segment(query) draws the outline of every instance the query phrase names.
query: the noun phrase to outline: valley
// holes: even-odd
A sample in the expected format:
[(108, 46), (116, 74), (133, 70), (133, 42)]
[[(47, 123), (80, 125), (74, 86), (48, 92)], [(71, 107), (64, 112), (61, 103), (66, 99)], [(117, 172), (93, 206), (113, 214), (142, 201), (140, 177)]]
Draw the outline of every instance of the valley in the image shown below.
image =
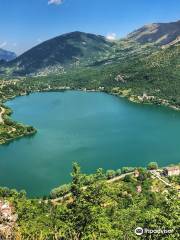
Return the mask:
[[(121, 39), (109, 39), (101, 35), (86, 33), (79, 31), (67, 33), (45, 41), (38, 40), (39, 44), (16, 57), (12, 52), (0, 49), (0, 190), (0, 238), (11, 240), (104, 240), (140, 239), (134, 230), (138, 227), (145, 229), (157, 229), (161, 232), (153, 235), (144, 233), (141, 239), (174, 240), (179, 238), (179, 201), (180, 111), (180, 21), (167, 23), (155, 23), (146, 25), (134, 31)], [(57, 1), (56, 7), (64, 3), (64, 1)], [(49, 8), (55, 1), (48, 1)], [(169, 231), (165, 235), (162, 231)]]

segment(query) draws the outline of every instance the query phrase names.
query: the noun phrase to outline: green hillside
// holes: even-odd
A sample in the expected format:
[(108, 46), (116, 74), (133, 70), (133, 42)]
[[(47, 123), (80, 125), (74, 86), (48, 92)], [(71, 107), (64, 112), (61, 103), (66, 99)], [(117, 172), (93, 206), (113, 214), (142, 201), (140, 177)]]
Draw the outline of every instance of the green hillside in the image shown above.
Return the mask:
[(134, 51), (125, 49), (124, 50), (116, 48), (117, 53), (110, 53), (107, 59), (105, 56), (103, 60), (97, 61), (90, 65), (89, 66), (72, 69), (60, 75), (52, 75), (45, 77), (38, 77), (31, 79), (29, 78), (24, 84), (24, 88), (28, 84), (38, 87), (38, 85), (48, 84), (52, 86), (64, 86), (76, 89), (82, 88), (99, 90), (97, 89), (103, 89), (108, 92), (115, 93), (119, 95), (123, 94), (123, 90), (129, 90), (129, 94), (127, 97), (134, 96), (138, 102), (137, 96), (143, 96), (143, 94), (147, 94), (149, 96), (153, 96), (151, 99), (143, 99), (149, 102), (153, 102), (153, 97), (154, 97), (154, 103), (162, 103), (163, 100), (167, 100), (169, 103), (178, 107), (180, 105), (179, 98), (180, 85), (179, 81), (180, 73), (179, 65), (180, 59), (180, 45), (178, 44), (162, 49), (161, 47), (157, 49), (150, 46), (144, 46), (144, 49), (136, 46)]
[(99, 55), (104, 53), (109, 50), (109, 48), (113, 46), (112, 42), (108, 41), (102, 36), (91, 34), (84, 33), (80, 32), (74, 32), (65, 34), (42, 43), (26, 52), (6, 66), (11, 69), (15, 75), (23, 75), (36, 73), (41, 72), (48, 74), (49, 72), (53, 72), (62, 73), (65, 68), (75, 67), (85, 63), (87, 64), (91, 62), (93, 58), (97, 58)]

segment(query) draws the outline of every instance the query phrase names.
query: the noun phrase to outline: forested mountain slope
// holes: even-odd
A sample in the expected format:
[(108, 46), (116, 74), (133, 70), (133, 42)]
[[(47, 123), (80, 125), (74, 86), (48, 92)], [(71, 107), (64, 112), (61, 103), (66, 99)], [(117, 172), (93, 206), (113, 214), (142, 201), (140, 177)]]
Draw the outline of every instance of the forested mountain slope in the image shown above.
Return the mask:
[[(17, 74), (23, 75), (24, 74), (35, 73), (43, 69), (47, 73), (55, 70), (59, 73), (63, 72), (64, 67), (69, 67), (78, 66), (82, 63), (87, 63), (91, 62), (91, 58), (95, 58), (99, 56), (109, 50), (114, 44), (106, 39), (105, 37), (93, 34), (84, 33), (80, 32), (71, 32), (73, 33), (68, 33), (54, 38), (44, 42), (40, 44), (29, 50), (17, 58), (7, 66), (14, 69), (12, 70)], [(48, 67), (50, 69), (48, 72)]]

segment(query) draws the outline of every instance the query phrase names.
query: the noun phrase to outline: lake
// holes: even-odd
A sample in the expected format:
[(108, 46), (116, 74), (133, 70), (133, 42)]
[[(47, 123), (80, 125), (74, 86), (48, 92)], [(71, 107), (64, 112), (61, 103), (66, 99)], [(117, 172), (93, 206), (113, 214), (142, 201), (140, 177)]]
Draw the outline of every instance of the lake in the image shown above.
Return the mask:
[(169, 164), (179, 162), (180, 158), (180, 113), (163, 107), (136, 104), (120, 98), (103, 93), (71, 91), (59, 92), (37, 93), (28, 96), (18, 97), (11, 101), (7, 101), (7, 106), (13, 109), (14, 113), (11, 118), (26, 124), (32, 125), (39, 131), (34, 136), (21, 138), (8, 144), (0, 146), (0, 186), (5, 186), (18, 189), (25, 189), (30, 197), (41, 196), (49, 193), (51, 189), (61, 184), (68, 183), (71, 179), (70, 174), (72, 167), (72, 163), (75, 161), (79, 162), (84, 172), (89, 173), (94, 172), (97, 168), (112, 169), (117, 169), (123, 166), (146, 166), (149, 161), (157, 161), (160, 166), (165, 166)]

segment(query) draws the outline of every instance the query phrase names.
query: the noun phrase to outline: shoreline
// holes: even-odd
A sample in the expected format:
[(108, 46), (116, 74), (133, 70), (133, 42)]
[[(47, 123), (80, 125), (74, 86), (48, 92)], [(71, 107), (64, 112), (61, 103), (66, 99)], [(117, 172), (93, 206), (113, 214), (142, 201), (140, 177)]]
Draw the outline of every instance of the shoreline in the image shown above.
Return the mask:
[[(3, 110), (0, 115), (1, 115), (2, 121), (0, 121), (0, 145), (7, 144), (13, 141), (22, 137), (34, 135), (37, 131), (34, 127), (25, 125), (15, 121), (10, 117), (13, 111), (12, 110), (12, 109), (2, 104), (0, 108), (3, 109)], [(19, 133), (19, 129), (24, 133)], [(2, 133), (2, 137), (1, 135)]]

